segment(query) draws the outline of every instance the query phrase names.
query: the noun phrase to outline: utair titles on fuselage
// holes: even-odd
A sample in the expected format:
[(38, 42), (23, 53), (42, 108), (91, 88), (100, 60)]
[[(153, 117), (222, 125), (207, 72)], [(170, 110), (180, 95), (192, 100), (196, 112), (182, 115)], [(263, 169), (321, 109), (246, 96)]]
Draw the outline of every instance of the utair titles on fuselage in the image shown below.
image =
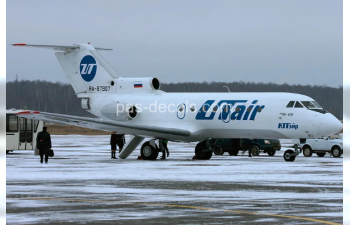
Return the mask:
[[(246, 105), (237, 105), (234, 111), (232, 108), (237, 104), (242, 103), (246, 103), (248, 100), (225, 100), (219, 101), (214, 107), (215, 100), (207, 100), (203, 105), (198, 112), (195, 119), (198, 120), (212, 120), (219, 108), (220, 113), (217, 119), (227, 123), (231, 120), (254, 120), (256, 116), (257, 112), (261, 112), (265, 107), (265, 105), (255, 105), (259, 100), (254, 100), (247, 108)], [(213, 111), (207, 116), (207, 112), (210, 107)]]
[[(158, 79), (150, 77), (126, 78), (120, 77), (98, 52), (98, 50), (110, 50), (112, 49), (96, 48), (89, 44), (81, 44), (68, 46), (14, 44), (12, 46), (44, 48), (56, 51), (56, 56), (81, 103), (81, 107), (100, 119), (42, 112), (21, 113), (21, 117), (47, 121), (61, 121), (66, 124), (102, 130), (131, 134), (132, 136), (120, 154), (118, 158), (127, 158), (136, 147), (146, 138), (152, 139), (143, 143), (140, 151), (143, 159), (157, 159), (159, 149), (154, 140), (165, 140), (188, 142), (199, 141), (195, 149), (196, 159), (208, 159), (213, 155), (209, 138), (286, 138), (301, 139), (326, 136), (342, 130), (342, 125), (338, 119), (324, 109), (313, 99), (304, 95), (289, 93), (268, 93), (264, 92), (254, 93), (169, 93), (160, 90), (160, 83)], [(156, 112), (151, 112), (149, 105), (156, 101), (165, 108), (172, 103), (174, 109), (161, 112), (161, 108)], [(298, 152), (287, 153), (287, 158), (295, 158)], [(118, 114), (117, 104), (124, 106), (124, 111)], [(142, 110), (137, 107), (138, 103), (143, 106)], [(187, 101), (192, 104), (187, 105)]]

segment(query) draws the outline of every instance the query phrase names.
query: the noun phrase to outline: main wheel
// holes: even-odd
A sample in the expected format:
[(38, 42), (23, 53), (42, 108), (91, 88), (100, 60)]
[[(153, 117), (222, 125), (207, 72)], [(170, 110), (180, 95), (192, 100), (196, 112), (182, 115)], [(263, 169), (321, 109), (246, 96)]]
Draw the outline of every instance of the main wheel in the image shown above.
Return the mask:
[(284, 154), (284, 160), (287, 161), (293, 162), (295, 160), (296, 156), (292, 154), (294, 154), (294, 151), (289, 149), (290, 150), (286, 150)]
[(216, 155), (223, 155), (224, 152), (221, 146), (219, 145), (215, 145), (213, 148), (213, 153)]
[(239, 152), (239, 150), (237, 149), (231, 149), (228, 151), (229, 155), (232, 155), (237, 156)]
[(260, 150), (258, 146), (256, 145), (252, 145), (250, 149), (252, 156), (259, 156), (260, 152)]
[(326, 153), (315, 153), (319, 156), (317, 157), (324, 157)]
[(267, 152), (269, 156), (274, 156), (276, 152), (276, 150), (271, 150), (273, 151), (269, 151)]
[(335, 147), (332, 149), (332, 153), (333, 157), (340, 157), (342, 153), (341, 154), (341, 149), (339, 147)]
[(144, 143), (141, 148), (141, 155), (142, 159), (147, 160), (155, 160), (158, 156), (158, 152), (159, 154), (158, 150), (151, 145), (150, 145), (149, 141), (148, 141)]
[(199, 142), (196, 146), (195, 151), (196, 159), (208, 160), (212, 157), (212, 153), (214, 152), (210, 151), (207, 151), (205, 143), (201, 142)]
[(311, 157), (313, 153), (310, 147), (306, 146), (303, 148), (303, 155), (306, 157)]

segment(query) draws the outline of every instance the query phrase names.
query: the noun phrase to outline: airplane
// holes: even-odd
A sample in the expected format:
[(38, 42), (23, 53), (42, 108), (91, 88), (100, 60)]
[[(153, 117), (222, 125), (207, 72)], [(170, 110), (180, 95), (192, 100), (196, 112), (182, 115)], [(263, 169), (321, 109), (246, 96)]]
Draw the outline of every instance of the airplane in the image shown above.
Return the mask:
[[(54, 50), (56, 56), (81, 103), (81, 107), (98, 118), (92, 118), (36, 111), (27, 111), (19, 113), (18, 116), (34, 119), (95, 129), (128, 134), (132, 135), (118, 157), (125, 160), (146, 137), (151, 139), (143, 143), (140, 151), (143, 159), (154, 160), (158, 157), (159, 150), (156, 141), (167, 140), (177, 142), (198, 142), (195, 148), (195, 155), (197, 159), (210, 159), (212, 155), (212, 148), (209, 142), (210, 138), (275, 138), (296, 140), (299, 142), (308, 138), (318, 138), (339, 132), (342, 128), (342, 123), (334, 116), (322, 108), (314, 99), (301, 94), (269, 92), (227, 93), (166, 93), (160, 89), (160, 81), (155, 77), (146, 77), (128, 78), (120, 77), (116, 72), (98, 52), (111, 49), (93, 47), (90, 43), (86, 44), (77, 44), (69, 46), (21, 44), (11, 44), (17, 47), (45, 48)], [(296, 156), (300, 153), (300, 149), (296, 145), (294, 150), (289, 149), (284, 154), (284, 160), (289, 161), (294, 161)]]

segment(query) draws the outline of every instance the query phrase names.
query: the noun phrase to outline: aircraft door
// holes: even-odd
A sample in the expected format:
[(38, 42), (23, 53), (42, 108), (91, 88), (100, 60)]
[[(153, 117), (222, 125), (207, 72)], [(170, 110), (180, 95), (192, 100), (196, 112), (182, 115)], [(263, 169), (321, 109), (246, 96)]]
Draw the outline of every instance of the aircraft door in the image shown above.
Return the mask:
[(186, 111), (186, 106), (183, 102), (183, 104), (180, 104), (177, 109), (177, 116), (179, 119), (183, 119), (185, 117)]
[(231, 112), (231, 108), (232, 108), (231, 104), (223, 104), (221, 109), (221, 113), (219, 117), (219, 120), (220, 118), (223, 122), (227, 123), (230, 122), (231, 118), (230, 119)]
[(33, 149), (33, 122), (31, 119), (21, 118), (20, 119), (20, 130), (19, 141), (19, 145), (18, 149), (23, 150), (29, 149)]

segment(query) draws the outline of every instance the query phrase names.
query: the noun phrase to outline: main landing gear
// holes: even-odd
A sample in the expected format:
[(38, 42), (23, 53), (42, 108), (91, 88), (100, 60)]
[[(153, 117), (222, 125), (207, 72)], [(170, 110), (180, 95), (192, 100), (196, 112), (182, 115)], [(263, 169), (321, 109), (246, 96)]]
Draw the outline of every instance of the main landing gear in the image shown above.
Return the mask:
[[(144, 142), (142, 146), (140, 151), (142, 159), (145, 160), (156, 160), (158, 156), (159, 152), (161, 152), (161, 148), (156, 144), (156, 139), (151, 139), (150, 141)], [(213, 150), (210, 144), (209, 140), (205, 140), (201, 142), (200, 142), (196, 145), (195, 152), (195, 158), (197, 159), (204, 160), (208, 160), (212, 157), (213, 151)]]
[(142, 159), (147, 160), (153, 160), (157, 159), (158, 155), (160, 150), (155, 142), (155, 140), (153, 139), (151, 140), (146, 142), (142, 145), (141, 150), (141, 155)]
[(209, 142), (209, 140), (205, 140), (205, 141), (200, 142), (196, 145), (195, 152), (196, 159), (207, 160), (209, 160), (212, 156), (213, 151)]
[(284, 160), (287, 161), (293, 162), (295, 160), (296, 156), (297, 156), (301, 153), (301, 149), (300, 145), (296, 144), (294, 146), (294, 150), (290, 149), (286, 150), (284, 154)]

